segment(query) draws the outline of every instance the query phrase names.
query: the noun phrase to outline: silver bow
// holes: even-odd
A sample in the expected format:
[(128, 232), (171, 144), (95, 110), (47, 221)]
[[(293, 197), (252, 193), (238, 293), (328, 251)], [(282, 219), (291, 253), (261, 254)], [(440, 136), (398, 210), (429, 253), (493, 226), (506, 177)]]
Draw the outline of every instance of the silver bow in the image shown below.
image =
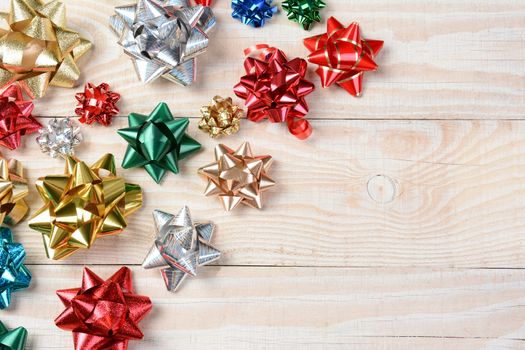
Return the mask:
[(76, 146), (80, 144), (83, 139), (80, 129), (71, 119), (66, 117), (67, 118), (60, 119), (54, 118), (49, 121), (48, 125), (39, 129), (39, 135), (36, 140), (40, 147), (42, 152), (49, 154), (52, 158), (72, 156), (75, 154), (74, 149)]
[(214, 223), (193, 223), (188, 207), (184, 206), (176, 216), (156, 209), (153, 213), (156, 233), (156, 239), (154, 243), (143, 262), (142, 266), (146, 269), (162, 267), (161, 272), (162, 276), (169, 291), (175, 291), (180, 285), (187, 275), (196, 276), (197, 272), (197, 266), (202, 266), (210, 263), (220, 258), (220, 251), (210, 245), (214, 229)]
[(110, 26), (119, 37), (118, 43), (122, 46), (126, 54), (130, 56), (134, 64), (138, 78), (144, 83), (148, 83), (162, 76), (164, 78), (184, 86), (190, 85), (195, 81), (196, 56), (206, 51), (209, 39), (208, 33), (216, 23), (216, 19), (211, 9), (200, 5), (190, 6), (187, 0), (167, 0), (163, 1), (147, 0), (138, 0), (138, 4), (116, 7), (115, 11), (116, 14), (110, 17)]

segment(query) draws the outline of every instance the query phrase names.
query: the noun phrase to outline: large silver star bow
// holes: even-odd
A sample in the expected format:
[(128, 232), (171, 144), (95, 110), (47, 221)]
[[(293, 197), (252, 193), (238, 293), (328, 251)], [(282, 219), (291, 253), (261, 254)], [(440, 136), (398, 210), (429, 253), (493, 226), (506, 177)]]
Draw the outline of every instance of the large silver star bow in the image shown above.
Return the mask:
[(147, 269), (159, 267), (162, 267), (161, 272), (167, 288), (170, 291), (176, 291), (184, 279), (187, 275), (196, 276), (197, 267), (208, 264), (220, 258), (220, 251), (210, 245), (214, 229), (214, 223), (193, 223), (191, 218), (189, 209), (185, 205), (176, 216), (159, 210), (153, 212), (156, 234), (156, 240), (143, 262), (142, 266)]
[(200, 5), (190, 6), (187, 0), (138, 0), (137, 4), (115, 7), (115, 15), (110, 17), (110, 26), (119, 37), (118, 43), (123, 47), (125, 53), (132, 58), (138, 78), (144, 83), (148, 83), (161, 77), (184, 86), (191, 85), (195, 79), (195, 57), (206, 51), (208, 44), (208, 33), (216, 23), (216, 19), (211, 9)]

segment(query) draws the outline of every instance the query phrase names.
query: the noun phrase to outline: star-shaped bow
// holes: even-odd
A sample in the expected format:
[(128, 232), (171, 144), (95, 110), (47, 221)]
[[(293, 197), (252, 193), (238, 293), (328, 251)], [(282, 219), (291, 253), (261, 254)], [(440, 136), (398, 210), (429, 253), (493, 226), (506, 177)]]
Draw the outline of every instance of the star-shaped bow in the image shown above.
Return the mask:
[(159, 103), (155, 109), (149, 116), (133, 113), (128, 116), (129, 127), (117, 130), (119, 135), (129, 143), (121, 166), (126, 169), (136, 167), (143, 167), (153, 179), (159, 184), (168, 169), (175, 174), (179, 173), (178, 161), (201, 149), (200, 143), (188, 136), (185, 132), (189, 124), (189, 118), (174, 119), (166, 103)]
[(195, 79), (195, 57), (205, 52), (208, 46), (208, 33), (215, 24), (216, 20), (211, 9), (201, 5), (189, 6), (188, 0), (167, 0), (163, 2), (151, 0), (138, 0), (138, 4), (116, 7), (115, 10), (116, 14), (110, 17), (110, 25), (120, 39), (118, 43), (123, 47), (124, 51), (133, 61), (138, 78), (144, 83), (149, 83), (161, 77), (184, 86), (192, 84)]
[(0, 94), (0, 145), (9, 149), (14, 150), (20, 146), (22, 136), (31, 134), (39, 130), (42, 126), (31, 114), (34, 107), (33, 102), (24, 100), (21, 88), (17, 85), (11, 85)]
[(141, 207), (142, 203), (142, 191), (140, 186), (125, 182), (124, 178), (117, 176), (114, 157), (112, 154), (106, 154), (91, 166), (71, 156), (66, 157), (65, 174), (48, 176), (37, 179), (36, 187), (45, 205), (34, 214), (29, 223), (30, 228), (42, 233), (47, 256), (54, 260), (62, 259), (74, 253), (78, 250), (90, 248), (97, 238), (119, 234), (127, 226), (126, 217)]
[(10, 229), (6, 227), (0, 227), (0, 309), (5, 309), (10, 305), (12, 292), (27, 288), (29, 286), (31, 279), (31, 273), (23, 264), (26, 254), (24, 247), (19, 243), (13, 243), (12, 233)]
[(383, 45), (383, 41), (364, 39), (361, 37), (359, 24), (354, 22), (347, 27), (345, 27), (333, 17), (329, 17), (327, 24), (327, 33), (304, 39), (304, 44), (311, 53), (308, 57), (308, 62), (319, 65), (319, 67), (315, 72), (320, 76), (323, 87), (328, 87), (336, 83), (354, 96), (360, 96), (362, 92), (363, 78), (364, 73), (370, 71), (375, 71), (378, 67), (374, 60), (375, 56), (379, 53)]
[(196, 276), (197, 272), (197, 266), (201, 266), (206, 265), (220, 258), (220, 251), (210, 245), (214, 229), (214, 223), (193, 223), (191, 218), (189, 209), (185, 205), (176, 216), (156, 209), (153, 213), (155, 225), (156, 238), (154, 243), (144, 260), (142, 266), (147, 269), (161, 267), (161, 274), (169, 291), (176, 291), (187, 275)]
[(0, 349), (5, 350), (24, 350), (27, 337), (27, 330), (23, 327), (18, 327), (12, 330), (8, 330), (0, 320)]
[(137, 325), (153, 307), (149, 297), (135, 294), (132, 286), (131, 269), (123, 267), (105, 281), (87, 268), (84, 268), (81, 288), (63, 289), (56, 292), (61, 301), (66, 308), (55, 320), (55, 324), (61, 329), (73, 332), (74, 346), (75, 350), (101, 350), (105, 349), (120, 350), (127, 350), (128, 340), (139, 340), (143, 338), (143, 334)]
[(80, 75), (80, 70), (76, 63), (79, 58), (91, 49), (92, 44), (87, 40), (80, 37), (79, 33), (66, 27), (66, 11), (65, 6), (61, 1), (27, 0), (11, 0), (10, 13), (0, 13), (0, 19), (4, 19), (8, 22), (10, 30), (0, 30), (0, 46), (2, 50), (0, 57), (0, 89), (17, 81), (32, 99), (37, 99), (44, 96), (49, 86), (73, 87)]
[(24, 177), (22, 164), (18, 161), (14, 159), (8, 161), (0, 157), (0, 224), (5, 224), (11, 226), (15, 225), (25, 217), (29, 210), (28, 206), (24, 199), (29, 194), (27, 181)]
[(212, 196), (217, 195), (221, 201), (225, 210), (231, 211), (241, 203), (259, 209), (263, 207), (262, 198), (262, 193), (275, 185), (275, 182), (267, 175), (272, 163), (272, 157), (268, 155), (260, 156), (253, 156), (250, 146), (246, 141), (235, 151), (221, 144), (217, 145), (215, 149), (215, 156), (216, 162), (210, 164), (203, 167), (197, 171), (209, 181), (205, 193), (206, 196)]

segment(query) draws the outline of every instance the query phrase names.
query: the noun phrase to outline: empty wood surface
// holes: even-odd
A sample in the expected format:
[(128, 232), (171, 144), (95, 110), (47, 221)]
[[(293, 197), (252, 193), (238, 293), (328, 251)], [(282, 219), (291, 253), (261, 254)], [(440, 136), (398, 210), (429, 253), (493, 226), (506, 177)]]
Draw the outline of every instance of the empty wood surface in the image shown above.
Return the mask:
[[(128, 181), (140, 184), (144, 190), (145, 206), (131, 217), (123, 235), (98, 239), (93, 248), (57, 262), (46, 259), (40, 234), (27, 228), (27, 219), (14, 228), (15, 239), (27, 248), (27, 263), (35, 278), (29, 290), (15, 294), (12, 308), (0, 312), (0, 319), (9, 327), (24, 326), (29, 330), (28, 349), (72, 349), (72, 335), (55, 327), (53, 321), (62, 309), (54, 290), (80, 285), (83, 264), (106, 278), (122, 265), (131, 265), (137, 292), (151, 296), (155, 308), (142, 324), (145, 340), (131, 343), (129, 349), (374, 349), (474, 350), (525, 349), (525, 120), (525, 16), (525, 4), (522, 0), (460, 1), (381, 0), (366, 1), (328, 0), (323, 22), (307, 33), (280, 13), (260, 29), (251, 29), (230, 18), (230, 1), (216, 0), (217, 27), (210, 41), (209, 51), (198, 58), (197, 83), (186, 89), (161, 80), (144, 88), (137, 80), (129, 58), (123, 54), (106, 22), (114, 7), (134, 1), (66, 0), (69, 26), (94, 42), (95, 50), (81, 61), (82, 78), (78, 84), (107, 82), (122, 95), (121, 114), (110, 127), (82, 126), (85, 141), (78, 149), (78, 156), (89, 163), (112, 151), (120, 165), (126, 146), (115, 130), (126, 126), (125, 116), (131, 112), (149, 113), (159, 101), (167, 102), (175, 116), (192, 118), (188, 133), (204, 145), (200, 153), (182, 162), (182, 174), (167, 174), (161, 185), (156, 185), (142, 169), (118, 170)], [(319, 88), (308, 98), (314, 133), (308, 141), (297, 141), (283, 126), (243, 121), (240, 134), (216, 141), (197, 129), (199, 109), (215, 95), (232, 96), (232, 88), (243, 73), (243, 49), (262, 42), (281, 48), (291, 57), (308, 55), (301, 39), (324, 31), (327, 18), (333, 14), (343, 23), (360, 22), (364, 37), (385, 40), (385, 47), (376, 59), (381, 69), (366, 75), (364, 97), (354, 98), (337, 87), (322, 90), (312, 65), (308, 76)], [(158, 271), (145, 271), (139, 266), (153, 239), (152, 209), (176, 212), (182, 205), (189, 205), (195, 220), (211, 220), (219, 226), (213, 242), (224, 253), (217, 265), (201, 268), (198, 278), (188, 279), (177, 294), (166, 292)], [(225, 213), (216, 199), (204, 197), (205, 181), (197, 176), (197, 169), (213, 160), (213, 148), (219, 141), (233, 148), (248, 140), (256, 154), (271, 154), (276, 162), (270, 173), (278, 185), (266, 194), (264, 211), (245, 208)], [(31, 185), (40, 176), (63, 173), (63, 161), (42, 157), (32, 135), (24, 138), (21, 149), (1, 152), (22, 161)], [(74, 115), (76, 89), (53, 88), (36, 104), (35, 113), (44, 124), (48, 117)], [(42, 205), (33, 185), (27, 200), (33, 213)], [(0, 9), (7, 9), (8, 0), (2, 0)]]

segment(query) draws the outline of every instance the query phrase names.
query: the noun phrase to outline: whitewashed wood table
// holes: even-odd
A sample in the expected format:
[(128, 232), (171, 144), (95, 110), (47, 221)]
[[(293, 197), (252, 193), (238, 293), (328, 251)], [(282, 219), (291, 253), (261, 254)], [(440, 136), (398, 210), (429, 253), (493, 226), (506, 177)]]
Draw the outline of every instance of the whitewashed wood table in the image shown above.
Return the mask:
[[(328, 0), (323, 23), (308, 33), (279, 14), (262, 29), (251, 29), (230, 18), (229, 1), (217, 0), (214, 8), (219, 20), (208, 52), (199, 58), (198, 81), (190, 88), (180, 88), (162, 80), (143, 88), (136, 78), (131, 63), (118, 46), (107, 24), (114, 7), (128, 3), (124, 0), (68, 0), (68, 24), (94, 42), (95, 50), (83, 61), (81, 82), (107, 82), (124, 97), (120, 104), (122, 115), (111, 127), (84, 127), (85, 142), (77, 156), (91, 162), (107, 151), (113, 152), (120, 163), (126, 146), (114, 131), (126, 124), (125, 116), (131, 112), (149, 113), (160, 100), (168, 103), (175, 115), (192, 117), (189, 133), (203, 143), (204, 151), (183, 163), (182, 175), (167, 175), (161, 186), (155, 184), (143, 170), (120, 170), (120, 174), (144, 187), (145, 205), (122, 235), (99, 240), (92, 249), (55, 263), (46, 258), (39, 234), (28, 229), (26, 220), (15, 228), (15, 237), (25, 245), (34, 279), (28, 291), (17, 293), (11, 309), (0, 312), (0, 319), (10, 327), (24, 325), (29, 331), (28, 349), (72, 349), (72, 334), (57, 329), (52, 321), (62, 308), (54, 290), (79, 286), (83, 265), (106, 278), (121, 265), (132, 266), (137, 292), (151, 296), (155, 308), (141, 324), (146, 339), (130, 343), (131, 349), (525, 349), (525, 71), (525, 3), (521, 0), (437, 1), (403, 0)], [(196, 174), (197, 169), (211, 160), (215, 142), (196, 129), (199, 108), (215, 95), (232, 95), (232, 88), (242, 74), (243, 49), (257, 43), (267, 43), (285, 50), (290, 56), (307, 56), (301, 39), (322, 32), (330, 14), (345, 23), (358, 20), (366, 37), (385, 40), (385, 47), (377, 59), (381, 70), (367, 75), (363, 98), (352, 98), (339, 88), (319, 89), (309, 97), (314, 133), (305, 143), (292, 138), (284, 126), (243, 122), (240, 134), (223, 140), (232, 147), (249, 140), (257, 153), (272, 153), (276, 162), (272, 173), (279, 185), (267, 195), (263, 212), (245, 208), (226, 214), (216, 200), (203, 197), (204, 183)], [(213, 220), (219, 227), (213, 243), (224, 252), (219, 264), (202, 268), (198, 278), (187, 281), (176, 295), (165, 291), (158, 271), (145, 271), (139, 266), (153, 239), (151, 212), (156, 208), (174, 212), (186, 203), (197, 220)], [(33, 137), (26, 137), (24, 148), (3, 154), (23, 161), (32, 184), (39, 176), (62, 172), (63, 162), (41, 156)], [(36, 106), (35, 114), (41, 118), (73, 115), (75, 90), (53, 89)], [(33, 186), (28, 201), (34, 212), (41, 204)], [(318, 83), (318, 78), (311, 72), (309, 78)]]

